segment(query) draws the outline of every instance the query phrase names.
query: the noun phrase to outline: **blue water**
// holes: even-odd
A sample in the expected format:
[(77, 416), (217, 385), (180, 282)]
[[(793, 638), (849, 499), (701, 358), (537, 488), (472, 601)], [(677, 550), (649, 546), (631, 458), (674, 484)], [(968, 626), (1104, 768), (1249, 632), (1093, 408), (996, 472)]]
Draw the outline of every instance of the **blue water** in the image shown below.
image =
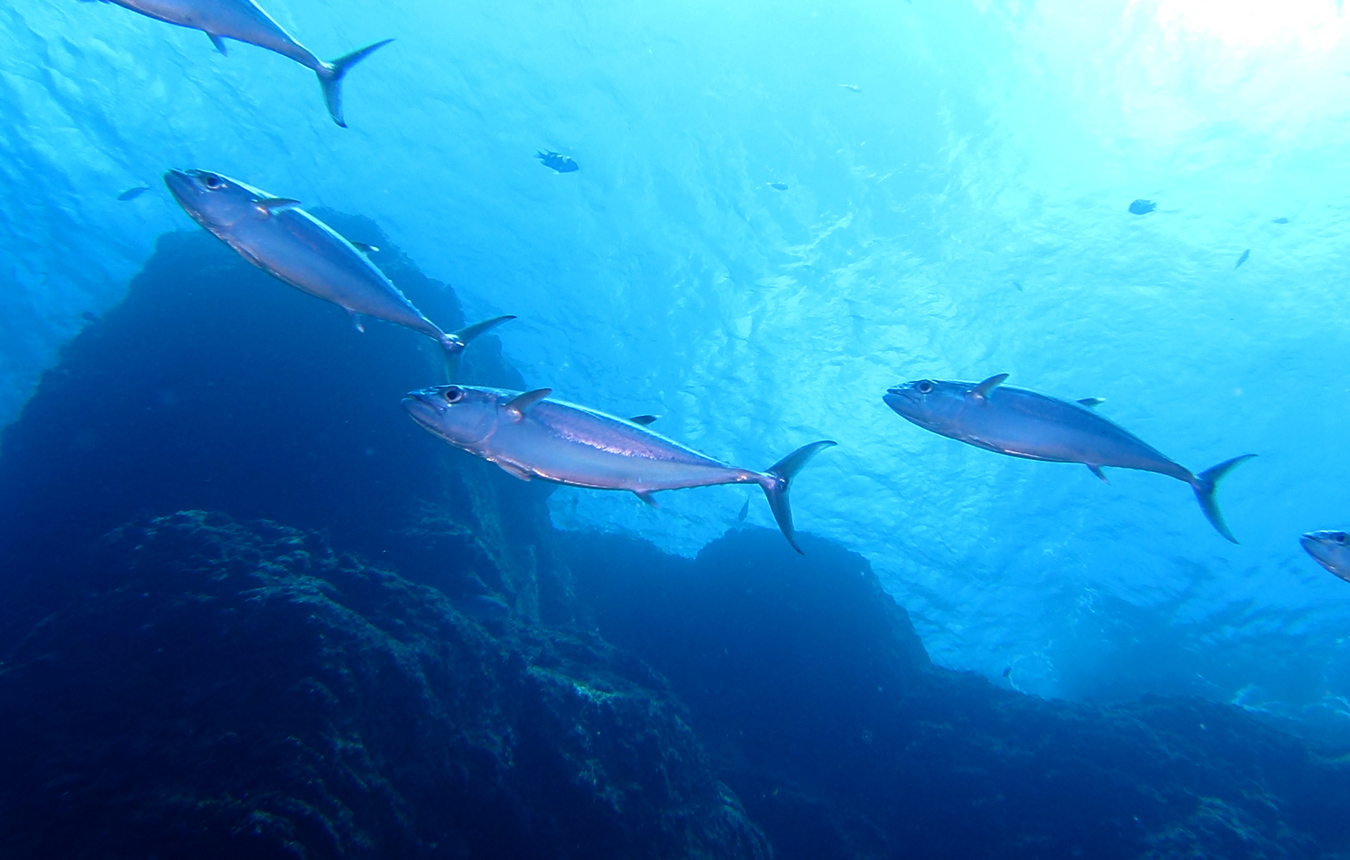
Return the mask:
[[(354, 69), (346, 83), (346, 130), (327, 119), (311, 72), (280, 56), (239, 43), (223, 58), (204, 37), (108, 4), (19, 0), (0, 9), (1, 205), (0, 422), (13, 421), (63, 343), (117, 302), (163, 232), (196, 230), (158, 181), (168, 166), (214, 169), (286, 197), (374, 219), (424, 273), (453, 285), (469, 319), (519, 314), (499, 336), (526, 383), (615, 414), (659, 413), (662, 432), (717, 457), (760, 469), (812, 438), (838, 440), (803, 473), (792, 497), (799, 530), (834, 539), (866, 557), (911, 616), (933, 660), (1043, 697), (1126, 700), (1147, 693), (1187, 693), (1336, 730), (1350, 720), (1350, 590), (1302, 554), (1300, 532), (1350, 525), (1350, 460), (1344, 457), (1350, 310), (1344, 278), (1350, 119), (1350, 26), (1333, 0), (1074, 2), (626, 4), (270, 1), (267, 10), (317, 54), (328, 59), (384, 37), (398, 40)], [(1228, 545), (1205, 523), (1187, 487), (1158, 475), (1114, 471), (1104, 487), (1085, 468), (1008, 459), (926, 433), (890, 412), (879, 399), (889, 385), (919, 377), (979, 379), (1005, 371), (1013, 383), (1065, 398), (1105, 397), (1101, 411), (1195, 471), (1244, 452), (1261, 455), (1224, 481), (1219, 500), (1241, 545)], [(627, 495), (560, 488), (548, 501), (555, 526), (639, 534), (688, 556), (735, 523), (746, 489), (716, 488), (664, 494), (656, 511)], [(549, 148), (576, 158), (580, 171), (556, 175), (532, 156)], [(770, 511), (755, 494), (748, 522), (772, 528)], [(1155, 200), (1155, 212), (1131, 215), (1133, 199)], [(119, 193), (144, 183), (153, 191), (121, 203)]]

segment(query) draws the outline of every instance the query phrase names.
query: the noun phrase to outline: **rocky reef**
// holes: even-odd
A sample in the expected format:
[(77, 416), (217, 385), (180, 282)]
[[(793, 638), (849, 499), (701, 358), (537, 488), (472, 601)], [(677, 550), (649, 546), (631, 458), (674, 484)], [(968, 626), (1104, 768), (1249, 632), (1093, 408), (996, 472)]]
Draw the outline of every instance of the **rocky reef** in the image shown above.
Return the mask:
[[(858, 554), (805, 534), (800, 557), (776, 533), (738, 528), (686, 560), (622, 535), (557, 534), (548, 523), (547, 487), (518, 481), (427, 436), (401, 414), (398, 397), (439, 378), (439, 356), (411, 332), (378, 324), (358, 336), (340, 312), (268, 279), (205, 233), (166, 235), (120, 306), (76, 337), (0, 446), (0, 768), (0, 856), (78, 858), (882, 858), (1334, 858), (1350, 856), (1350, 773), (1342, 751), (1316, 748), (1229, 705), (1159, 698), (1119, 707), (1044, 701), (931, 664), (908, 618)], [(463, 322), (450, 288), (427, 280), (394, 249), (375, 258), (428, 315), (450, 328)], [(470, 348), (463, 373), (470, 382), (520, 384), (490, 338)], [(391, 247), (370, 221), (325, 215), (351, 238)]]

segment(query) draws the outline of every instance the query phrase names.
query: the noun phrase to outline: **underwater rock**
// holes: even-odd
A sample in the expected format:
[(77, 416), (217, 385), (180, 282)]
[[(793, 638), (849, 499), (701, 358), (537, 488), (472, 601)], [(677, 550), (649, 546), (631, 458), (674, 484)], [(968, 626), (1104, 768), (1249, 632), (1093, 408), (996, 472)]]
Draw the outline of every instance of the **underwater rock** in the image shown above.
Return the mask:
[[(32, 618), (6, 625), (3, 617), (23, 607), (42, 615), (63, 597), (40, 592), (60, 588), (65, 553), (132, 519), (188, 509), (218, 510), (240, 519), (268, 519), (305, 529), (326, 529), (340, 549), (390, 561), (404, 576), (455, 592), (483, 588), (460, 580), (492, 561), (490, 589), (525, 613), (570, 618), (565, 573), (555, 561), (546, 506), (547, 485), (518, 482), (490, 465), (447, 448), (409, 422), (398, 404), (405, 392), (444, 378), (437, 345), (394, 325), (372, 322), (364, 334), (354, 331), (347, 315), (260, 272), (204, 230), (161, 235), (153, 255), (130, 283), (125, 298), (66, 345), (58, 365), (47, 373), (17, 422), (5, 429), (0, 446), (0, 557), (7, 558), (10, 575), (0, 579), (0, 644), (7, 629), (26, 629)], [(380, 247), (371, 257), (426, 312), (454, 329), (464, 322), (452, 290), (423, 276), (371, 221), (331, 212), (317, 213), (342, 234)], [(498, 338), (485, 335), (465, 353), (460, 376), (475, 383), (518, 387), (523, 380), (502, 358)]]
[(437, 592), (332, 552), (321, 537), (264, 522), (242, 525), (216, 513), (185, 512), (116, 529), (87, 556), (78, 597), (35, 627), (0, 669), (0, 855), (30, 857), (407, 858), (769, 858), (769, 847), (729, 791), (717, 781), (685, 715), (645, 667), (595, 639), (507, 623), (504, 635), (494, 636)]
[(605, 640), (632, 650), (671, 681), (725, 781), (771, 840), (777, 860), (918, 856), (936, 858), (1322, 857), (1350, 849), (1350, 830), (1341, 811), (1350, 800), (1350, 770), (1343, 761), (1325, 760), (1301, 741), (1263, 725), (1235, 707), (1190, 700), (1151, 699), (1118, 708), (1048, 701), (997, 688), (982, 678), (931, 666), (905, 612), (884, 591), (865, 559), (832, 544), (803, 535), (807, 556), (797, 557), (767, 530), (741, 528), (706, 546), (695, 560), (672, 558), (633, 538), (571, 535), (566, 543), (578, 597), (593, 610), (596, 627)]

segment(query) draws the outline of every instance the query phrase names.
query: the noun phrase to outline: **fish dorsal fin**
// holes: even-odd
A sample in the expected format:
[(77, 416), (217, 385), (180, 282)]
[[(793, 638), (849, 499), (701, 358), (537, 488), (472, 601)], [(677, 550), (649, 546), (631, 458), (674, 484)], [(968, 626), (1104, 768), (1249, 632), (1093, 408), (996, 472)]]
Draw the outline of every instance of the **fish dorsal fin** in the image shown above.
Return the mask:
[(548, 387), (525, 392), (517, 396), (504, 405), (503, 409), (511, 413), (514, 421), (519, 422), (523, 419), (527, 410), (539, 401), (547, 397), (552, 392)]
[(380, 251), (379, 247), (367, 243), (354, 241), (349, 243), (358, 250), (368, 255)]
[(1089, 397), (1089, 398), (1078, 399), (1077, 403), (1088, 408), (1095, 408), (1104, 402), (1104, 398)]
[(212, 43), (221, 55), (228, 56), (228, 52), (223, 37), (218, 35), (207, 32), (207, 34)]
[(630, 418), (629, 420), (633, 423), (644, 426), (648, 426), (658, 420), (658, 416), (652, 415), (638, 415)]
[(274, 198), (262, 198), (258, 200), (254, 204), (259, 211), (261, 217), (266, 218), (275, 212), (300, 205), (300, 201), (289, 198), (272, 197)]
[(1002, 373), (988, 378), (976, 385), (972, 392), (977, 400), (985, 400), (993, 390), (1007, 379), (1010, 374)]

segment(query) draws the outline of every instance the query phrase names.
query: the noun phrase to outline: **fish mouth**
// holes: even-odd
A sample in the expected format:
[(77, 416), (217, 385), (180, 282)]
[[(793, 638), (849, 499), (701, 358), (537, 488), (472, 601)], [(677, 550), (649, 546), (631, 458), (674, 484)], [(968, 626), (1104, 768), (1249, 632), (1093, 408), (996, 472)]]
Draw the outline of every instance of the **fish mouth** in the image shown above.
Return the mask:
[(916, 401), (913, 395), (908, 389), (898, 387), (889, 389), (882, 399), (891, 409), (904, 416), (909, 412)]
[(429, 428), (434, 427), (443, 410), (426, 391), (414, 391), (407, 394), (401, 401), (403, 408), (420, 424)]
[(195, 181), (189, 173), (175, 169), (171, 169), (165, 172), (163, 179), (167, 188), (181, 205), (185, 205), (190, 195), (195, 189)]

